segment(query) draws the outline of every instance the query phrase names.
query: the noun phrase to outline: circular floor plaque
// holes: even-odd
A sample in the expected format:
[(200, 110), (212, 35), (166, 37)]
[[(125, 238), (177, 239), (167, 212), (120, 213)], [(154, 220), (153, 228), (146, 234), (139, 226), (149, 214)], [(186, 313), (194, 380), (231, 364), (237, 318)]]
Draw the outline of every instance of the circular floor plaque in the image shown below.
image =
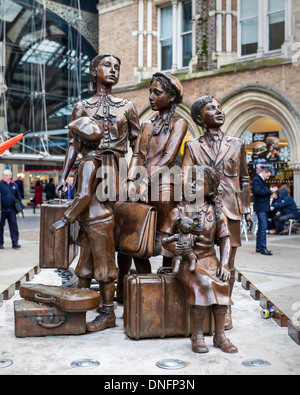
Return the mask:
[(71, 367), (76, 368), (88, 369), (92, 369), (98, 367), (100, 364), (101, 363), (97, 361), (92, 359), (84, 359), (80, 360), (74, 361), (71, 363)]
[(173, 370), (181, 369), (185, 367), (186, 365), (183, 361), (175, 359), (164, 359), (166, 360), (161, 360), (156, 364), (159, 368)]
[(14, 362), (10, 359), (9, 359), (4, 358), (0, 359), (0, 368), (6, 368), (12, 365), (13, 363)]
[(251, 360), (247, 360), (242, 362), (242, 365), (249, 368), (266, 368), (271, 366), (271, 363), (265, 360), (259, 359), (255, 359)]

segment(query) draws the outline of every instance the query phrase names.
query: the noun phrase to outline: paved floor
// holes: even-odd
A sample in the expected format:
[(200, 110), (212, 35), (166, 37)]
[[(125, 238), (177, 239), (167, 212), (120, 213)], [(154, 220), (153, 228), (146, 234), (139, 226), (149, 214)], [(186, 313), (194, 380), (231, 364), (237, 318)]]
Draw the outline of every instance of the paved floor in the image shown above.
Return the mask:
[[(13, 364), (6, 368), (0, 368), (0, 375), (39, 374), (54, 375), (101, 375), (105, 377), (109, 375), (173, 376), (229, 375), (233, 374), (240, 375), (298, 375), (300, 370), (300, 346), (288, 334), (287, 328), (278, 326), (273, 319), (262, 319), (260, 302), (253, 299), (238, 281), (235, 285), (233, 297), (235, 303), (233, 307), (234, 327), (228, 334), (229, 338), (239, 349), (239, 354), (229, 355), (212, 346), (212, 337), (205, 337), (210, 353), (203, 355), (196, 354), (191, 351), (190, 339), (184, 338), (154, 339), (137, 341), (129, 339), (123, 330), (123, 306), (116, 303), (117, 327), (106, 331), (78, 336), (67, 336), (19, 339), (14, 336), (14, 319), (13, 302), (20, 299), (17, 289), (12, 292), (8, 300), (4, 300), (0, 309), (0, 360), (6, 358), (12, 360)], [(300, 309), (300, 289), (299, 236), (285, 237), (269, 237), (269, 247), (274, 253), (274, 257), (267, 257), (255, 253), (253, 236), (238, 252), (237, 267), (240, 272), (292, 320), (297, 324), (297, 313)], [(2, 289), (32, 270), (38, 264), (38, 238), (39, 218), (27, 212), (26, 219), (20, 221), (20, 239), (22, 246), (21, 251), (15, 251), (10, 248), (9, 235), (6, 234), (5, 250), (0, 252), (0, 282)], [(54, 270), (43, 270), (39, 273), (28, 277), (31, 282), (56, 285), (61, 285), (61, 279)], [(185, 368), (174, 371), (160, 369), (155, 365), (158, 360), (170, 358), (179, 359), (185, 362)], [(92, 369), (75, 369), (70, 366), (73, 361), (87, 358), (94, 359), (100, 362), (99, 367)], [(243, 365), (244, 360), (268, 360), (271, 366), (263, 368), (250, 368)], [(91, 321), (97, 313), (93, 311), (87, 313), (87, 322)], [(153, 272), (159, 267), (160, 263), (157, 259), (153, 261)]]

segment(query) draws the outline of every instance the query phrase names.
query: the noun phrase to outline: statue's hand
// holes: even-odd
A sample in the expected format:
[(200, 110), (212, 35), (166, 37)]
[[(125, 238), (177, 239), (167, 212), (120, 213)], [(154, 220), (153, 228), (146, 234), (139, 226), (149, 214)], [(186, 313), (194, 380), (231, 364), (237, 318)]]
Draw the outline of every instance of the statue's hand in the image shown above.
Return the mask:
[(246, 213), (245, 218), (247, 225), (249, 231), (251, 232), (253, 230), (254, 222), (252, 217), (251, 214), (247, 214)]
[(51, 227), (50, 232), (50, 233), (53, 237), (57, 231), (64, 228), (68, 223), (69, 222), (65, 219), (63, 219), (57, 222)]
[(66, 182), (63, 178), (59, 183), (56, 189), (56, 194), (58, 197), (58, 198), (62, 199), (66, 188)]
[(148, 201), (148, 186), (147, 184), (142, 182), (140, 185), (140, 197), (141, 201), (145, 202), (146, 204)]
[(222, 266), (221, 266), (217, 269), (217, 273), (216, 274), (219, 279), (224, 282), (229, 280), (230, 278), (230, 272)]

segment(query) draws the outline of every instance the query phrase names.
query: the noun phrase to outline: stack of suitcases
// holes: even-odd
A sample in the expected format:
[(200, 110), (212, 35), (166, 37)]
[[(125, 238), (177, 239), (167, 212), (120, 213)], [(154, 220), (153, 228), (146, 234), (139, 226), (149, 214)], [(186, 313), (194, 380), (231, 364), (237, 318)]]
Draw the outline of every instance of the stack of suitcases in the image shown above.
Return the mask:
[[(22, 337), (49, 336), (60, 335), (78, 335), (86, 333), (86, 312), (98, 308), (100, 303), (100, 296), (98, 292), (92, 290), (71, 288), (38, 284), (27, 284), (20, 286), (19, 293), (23, 299), (14, 302), (15, 324), (15, 337)], [(60, 269), (67, 270), (78, 253), (78, 248), (75, 243), (77, 239), (79, 231), (79, 224), (77, 223), (68, 225), (63, 229), (56, 232), (54, 236), (50, 235), (50, 230), (53, 224), (62, 219), (65, 212), (70, 206), (73, 201), (67, 200), (57, 199), (44, 203), (41, 208), (40, 241), (40, 259), (39, 266), (43, 269)]]
[(92, 290), (71, 288), (38, 284), (27, 284), (20, 286), (19, 292), (22, 299), (14, 302), (15, 320), (15, 337), (30, 337), (64, 335), (78, 335), (86, 333), (86, 312), (98, 308), (100, 303), (100, 296), (98, 292)]

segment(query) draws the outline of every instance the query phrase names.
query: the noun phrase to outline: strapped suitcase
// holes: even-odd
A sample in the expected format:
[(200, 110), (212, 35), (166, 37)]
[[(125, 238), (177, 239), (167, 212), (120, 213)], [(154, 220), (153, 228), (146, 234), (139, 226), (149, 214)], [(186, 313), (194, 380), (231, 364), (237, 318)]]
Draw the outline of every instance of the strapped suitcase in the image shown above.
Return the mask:
[(73, 313), (84, 312), (95, 309), (100, 305), (100, 294), (96, 291), (88, 289), (69, 288), (65, 287), (36, 284), (25, 284), (20, 286), (19, 291), (20, 296), (25, 299), (31, 301), (48, 305), (53, 306), (67, 312)]
[[(190, 306), (187, 302), (187, 296), (182, 284), (172, 273), (163, 273), (163, 269), (156, 274), (132, 275), (125, 276), (124, 289), (124, 328), (126, 333), (129, 337), (137, 340), (144, 338), (161, 338), (179, 336), (189, 337), (192, 333), (192, 324), (191, 319)], [(211, 310), (209, 308), (204, 324), (204, 334), (211, 335), (214, 330), (214, 323)]]
[(65, 212), (70, 206), (72, 204), (72, 200), (67, 200), (55, 199), (41, 205), (40, 239), (40, 260), (39, 264), (40, 268), (54, 268), (67, 270), (78, 253), (78, 248), (75, 243), (79, 233), (79, 225), (77, 221), (73, 224), (68, 224), (65, 228), (58, 230), (54, 236), (50, 235), (50, 230), (53, 224), (62, 219)]
[(78, 335), (86, 333), (86, 312), (76, 313), (69, 313), (54, 307), (42, 305), (28, 300), (18, 300), (14, 302), (15, 330), (15, 336), (21, 338), (28, 337), (51, 336)]
[(141, 203), (119, 201), (115, 203), (114, 208), (115, 225), (114, 234), (115, 245), (116, 251), (132, 256), (132, 257), (149, 258), (153, 255), (155, 247), (157, 212), (155, 208), (149, 205)]

